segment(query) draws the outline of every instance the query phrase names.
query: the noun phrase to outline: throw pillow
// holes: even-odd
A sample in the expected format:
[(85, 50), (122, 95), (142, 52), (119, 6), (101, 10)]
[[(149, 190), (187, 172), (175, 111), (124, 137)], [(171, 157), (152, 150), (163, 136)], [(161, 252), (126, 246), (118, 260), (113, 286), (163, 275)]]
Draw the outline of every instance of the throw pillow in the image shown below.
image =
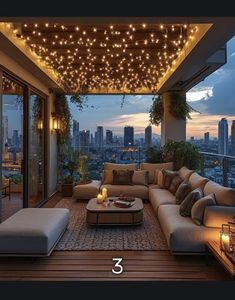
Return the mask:
[(178, 175), (178, 172), (171, 171), (169, 170), (161, 169), (161, 170), (158, 175), (159, 181), (158, 180), (158, 185), (161, 187), (159, 188), (168, 189), (171, 183), (171, 182), (176, 175)]
[(185, 181), (183, 181), (179, 186), (175, 194), (176, 202), (176, 204), (181, 204), (182, 202), (185, 198), (191, 191), (191, 189), (189, 183)]
[(175, 175), (177, 176), (173, 176), (175, 177), (173, 178), (169, 187), (169, 190), (174, 196), (179, 186), (182, 182), (183, 181), (179, 175)]
[(134, 171), (132, 170), (113, 170), (113, 184), (116, 185), (131, 185), (132, 183), (132, 179)]
[(103, 170), (102, 177), (102, 184), (112, 184), (113, 182), (113, 171), (111, 170)]
[(192, 219), (196, 225), (200, 225), (203, 223), (203, 219), (205, 208), (208, 206), (216, 205), (215, 194), (210, 194), (202, 198), (195, 202), (191, 210), (191, 215)]
[(139, 171), (134, 171), (134, 173), (132, 179), (132, 184), (137, 185), (143, 185), (147, 186), (148, 184), (148, 171), (146, 170), (141, 170)]
[(202, 188), (198, 188), (190, 192), (182, 202), (180, 205), (179, 212), (181, 216), (186, 217), (190, 217), (191, 215), (191, 210), (195, 202), (202, 198), (203, 197), (203, 193), (201, 189)]

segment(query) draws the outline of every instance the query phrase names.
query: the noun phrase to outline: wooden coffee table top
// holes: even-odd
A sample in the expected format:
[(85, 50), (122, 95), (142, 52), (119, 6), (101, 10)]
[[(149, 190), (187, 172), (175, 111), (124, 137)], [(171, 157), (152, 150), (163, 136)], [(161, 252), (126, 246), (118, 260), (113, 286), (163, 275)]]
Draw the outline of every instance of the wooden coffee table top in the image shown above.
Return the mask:
[(214, 257), (226, 270), (230, 275), (233, 279), (235, 276), (235, 266), (234, 264), (226, 255), (220, 248), (220, 245), (218, 241), (208, 241), (210, 242), (206, 242), (206, 246), (209, 251)]
[[(143, 210), (143, 203), (142, 199), (138, 198), (135, 198), (135, 202), (132, 206), (125, 208), (118, 207), (113, 204), (111, 201), (109, 206), (106, 206), (102, 204), (98, 204), (97, 202), (97, 198), (93, 198), (91, 199), (90, 199), (86, 207), (88, 211), (96, 213), (101, 212), (124, 212), (129, 212), (127, 213), (134, 212), (132, 213)], [(118, 199), (118, 197), (110, 197), (110, 199)]]

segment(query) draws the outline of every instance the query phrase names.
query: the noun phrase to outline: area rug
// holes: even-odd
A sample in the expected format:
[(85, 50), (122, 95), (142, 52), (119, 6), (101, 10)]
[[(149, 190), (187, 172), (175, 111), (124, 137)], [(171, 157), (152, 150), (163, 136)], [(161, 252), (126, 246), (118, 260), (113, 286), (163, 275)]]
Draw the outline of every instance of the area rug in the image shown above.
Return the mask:
[(68, 228), (54, 250), (66, 251), (64, 250), (168, 250), (168, 248), (163, 232), (150, 204), (144, 204), (144, 219), (143, 224), (135, 226), (89, 226), (86, 222), (86, 208), (87, 202), (80, 202), (70, 198), (64, 198), (55, 206), (58, 208), (66, 208), (70, 210), (70, 220)]

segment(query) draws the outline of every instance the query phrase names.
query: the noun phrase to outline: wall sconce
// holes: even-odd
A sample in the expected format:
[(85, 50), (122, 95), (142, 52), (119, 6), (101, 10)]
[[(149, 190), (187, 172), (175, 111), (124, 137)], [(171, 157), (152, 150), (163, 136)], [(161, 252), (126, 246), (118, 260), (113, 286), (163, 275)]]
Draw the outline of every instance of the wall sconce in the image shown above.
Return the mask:
[(60, 118), (56, 113), (52, 112), (51, 114), (52, 118), (52, 131), (60, 132), (61, 128), (61, 123)]
[(226, 224), (222, 224), (221, 230), (220, 233), (220, 249), (225, 252), (233, 252), (233, 247), (231, 239), (231, 234), (230, 225)]
[(43, 130), (43, 120), (41, 119), (39, 119), (37, 125), (38, 130)]

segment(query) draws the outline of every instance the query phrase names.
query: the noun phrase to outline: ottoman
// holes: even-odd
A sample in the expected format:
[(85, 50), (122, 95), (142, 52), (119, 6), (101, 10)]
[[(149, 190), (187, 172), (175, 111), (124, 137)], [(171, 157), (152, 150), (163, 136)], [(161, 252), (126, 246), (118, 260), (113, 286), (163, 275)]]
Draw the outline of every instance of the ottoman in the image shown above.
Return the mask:
[(61, 208), (26, 208), (19, 211), (9, 218), (0, 224), (0, 255), (11, 256), (49, 256), (57, 243), (63, 234), (69, 222), (69, 210)]
[(101, 181), (97, 180), (93, 180), (92, 182), (88, 184), (76, 185), (73, 190), (73, 198), (83, 200), (88, 200), (97, 196), (99, 192), (101, 184)]

